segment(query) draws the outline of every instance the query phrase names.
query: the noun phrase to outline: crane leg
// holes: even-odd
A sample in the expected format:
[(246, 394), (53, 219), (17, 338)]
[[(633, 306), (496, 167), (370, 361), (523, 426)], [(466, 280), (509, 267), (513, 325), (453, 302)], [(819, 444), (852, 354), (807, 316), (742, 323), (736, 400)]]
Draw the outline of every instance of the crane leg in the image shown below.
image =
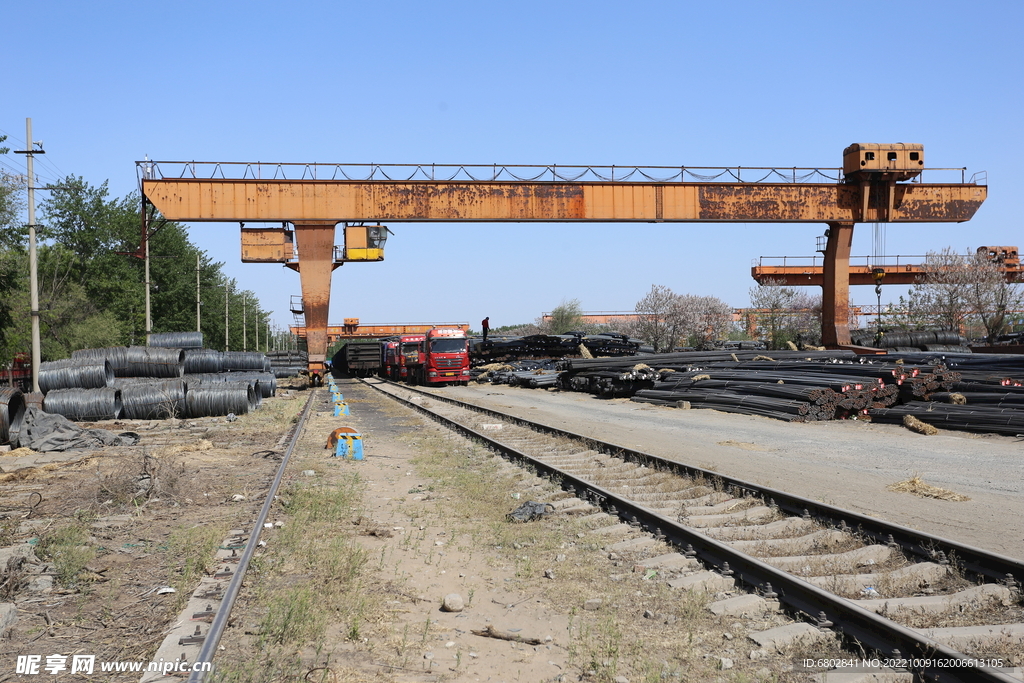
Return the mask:
[(327, 335), (328, 318), (334, 257), (334, 244), (336, 223), (308, 222), (293, 222), (298, 253), (299, 267), (305, 322), (309, 370), (320, 371), (324, 368), (328, 343)]
[(849, 325), (849, 265), (854, 223), (828, 223), (829, 228), (828, 237), (823, 263), (822, 306), (822, 343), (829, 348), (851, 344)]

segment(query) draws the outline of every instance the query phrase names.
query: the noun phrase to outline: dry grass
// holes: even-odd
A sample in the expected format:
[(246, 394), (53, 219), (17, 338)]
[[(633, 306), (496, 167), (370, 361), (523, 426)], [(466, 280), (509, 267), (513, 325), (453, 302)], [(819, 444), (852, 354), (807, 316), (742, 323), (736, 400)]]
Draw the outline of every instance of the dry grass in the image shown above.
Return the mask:
[(912, 415), (905, 415), (903, 418), (903, 422), (904, 426), (911, 430), (924, 435), (933, 435), (938, 433), (938, 429), (933, 426), (923, 422)]
[(917, 474), (911, 478), (906, 480), (888, 485), (887, 490), (896, 492), (907, 493), (920, 497), (958, 502), (969, 501), (969, 497), (944, 488), (934, 486), (924, 483)]

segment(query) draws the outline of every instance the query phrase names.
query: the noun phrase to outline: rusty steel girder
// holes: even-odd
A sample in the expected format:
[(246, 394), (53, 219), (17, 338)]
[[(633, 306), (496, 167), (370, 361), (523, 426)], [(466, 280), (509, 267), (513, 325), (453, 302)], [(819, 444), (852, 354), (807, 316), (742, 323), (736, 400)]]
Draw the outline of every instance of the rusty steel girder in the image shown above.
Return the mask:
[(311, 364), (326, 354), (334, 227), (338, 222), (381, 221), (428, 222), (480, 221), (485, 222), (716, 222), (829, 223), (830, 232), (823, 273), (823, 340), (830, 345), (848, 344), (849, 256), (855, 222), (960, 222), (970, 220), (987, 196), (987, 187), (971, 183), (928, 183), (886, 184), (886, 191), (866, 191), (863, 184), (667, 182), (398, 181), (382, 180), (294, 180), (169, 178), (155, 179), (147, 177), (142, 180), (143, 193), (167, 219), (185, 221), (286, 221), (295, 224)]

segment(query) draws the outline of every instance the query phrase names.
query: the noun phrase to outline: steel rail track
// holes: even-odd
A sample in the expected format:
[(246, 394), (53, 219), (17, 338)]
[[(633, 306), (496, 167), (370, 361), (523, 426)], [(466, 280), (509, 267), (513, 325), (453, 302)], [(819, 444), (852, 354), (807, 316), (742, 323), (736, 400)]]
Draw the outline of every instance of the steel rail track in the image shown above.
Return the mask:
[[(237, 568), (229, 583), (209, 629), (195, 662), (212, 662), (218, 646), (229, 619), (250, 561), (259, 543), (259, 538), (293, 451), (300, 437), (317, 393), (314, 389), (310, 389), (310, 393), (299, 419), (295, 425), (288, 445), (262, 507), (247, 540)], [(188, 679), (188, 683), (200, 683), (205, 680), (209, 672), (201, 671), (193, 671)]]
[[(706, 564), (763, 594), (773, 594), (793, 611), (808, 615), (811, 620), (836, 631), (855, 648), (873, 650), (887, 657), (916, 659), (921, 661), (973, 659), (966, 655), (785, 572), (629, 500), (384, 389), (392, 382), (361, 380), (377, 390), (472, 440), (483, 443), (509, 459), (533, 467), (541, 476), (558, 481), (561, 487), (629, 522), (638, 525), (678, 547), (688, 549)], [(952, 554), (976, 575), (1006, 582), (1024, 574), (1024, 562), (793, 495), (592, 438), (403, 385), (400, 388), (540, 432), (583, 442), (588, 448), (653, 468), (720, 481), (735, 495), (749, 494), (774, 499), (779, 508), (799, 516), (810, 515), (827, 524), (860, 526), (864, 534), (887, 543), (896, 542), (901, 548), (932, 561), (940, 551)], [(912, 671), (927, 680), (975, 682), (980, 681), (1020, 682), (996, 669), (966, 667), (958, 668), (923, 666)]]

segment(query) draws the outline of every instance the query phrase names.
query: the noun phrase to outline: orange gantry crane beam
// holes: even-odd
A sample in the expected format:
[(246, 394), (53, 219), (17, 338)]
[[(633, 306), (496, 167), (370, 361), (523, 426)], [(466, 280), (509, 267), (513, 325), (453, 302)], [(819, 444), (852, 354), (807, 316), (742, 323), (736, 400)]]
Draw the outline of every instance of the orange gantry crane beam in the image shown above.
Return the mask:
[[(627, 181), (374, 179), (316, 179), (195, 177), (196, 162), (141, 162), (143, 200), (152, 203), (166, 219), (193, 222), (288, 221), (295, 227), (311, 366), (324, 361), (326, 350), (334, 233), (337, 223), (372, 221), (428, 222), (710, 222), (825, 223), (830, 227), (823, 269), (823, 334), (826, 345), (848, 344), (849, 256), (855, 222), (960, 222), (970, 220), (987, 196), (987, 186), (974, 183), (895, 183), (893, 174), (862, 177), (847, 171), (845, 183), (777, 182)], [(157, 177), (153, 170), (178, 163), (189, 169), (193, 177)], [(224, 164), (211, 164), (221, 175)], [(551, 177), (560, 178), (551, 166)]]

